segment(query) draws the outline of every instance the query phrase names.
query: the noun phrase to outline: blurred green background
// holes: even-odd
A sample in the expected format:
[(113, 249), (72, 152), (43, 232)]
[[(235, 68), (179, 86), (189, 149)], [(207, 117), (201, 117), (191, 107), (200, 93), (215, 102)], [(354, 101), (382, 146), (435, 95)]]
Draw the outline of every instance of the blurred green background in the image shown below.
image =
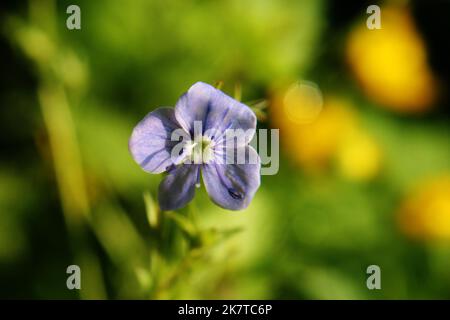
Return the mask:
[[(36, 1), (3, 2), (0, 17), (0, 128), (0, 298), (163, 299), (387, 299), (450, 298), (450, 163), (448, 107), (449, 52), (443, 45), (445, 31), (449, 30), (449, 1), (387, 1), (380, 3), (382, 30), (366, 29), (366, 9), (373, 1), (346, 5), (338, 1), (251, 0), (209, 1), (142, 0), (126, 1)], [(263, 176), (261, 186), (249, 208), (239, 212), (226, 211), (212, 204), (202, 186), (191, 205), (177, 212), (159, 212), (154, 201), (162, 175), (147, 175), (134, 163), (128, 151), (128, 140), (134, 125), (150, 111), (160, 106), (173, 106), (181, 94), (197, 81), (224, 82), (223, 90), (233, 96), (235, 86), (242, 88), (242, 101), (267, 99), (266, 117), (257, 124), (262, 128), (280, 128), (280, 169), (276, 176)], [(295, 84), (306, 79), (318, 85), (323, 95), (324, 106), (317, 113)], [(81, 290), (66, 289), (66, 267), (73, 264), (81, 266)], [(66, 7), (76, 3), (81, 9), (81, 30), (66, 29)], [(380, 265), (382, 290), (368, 290), (366, 268), (371, 264)]]

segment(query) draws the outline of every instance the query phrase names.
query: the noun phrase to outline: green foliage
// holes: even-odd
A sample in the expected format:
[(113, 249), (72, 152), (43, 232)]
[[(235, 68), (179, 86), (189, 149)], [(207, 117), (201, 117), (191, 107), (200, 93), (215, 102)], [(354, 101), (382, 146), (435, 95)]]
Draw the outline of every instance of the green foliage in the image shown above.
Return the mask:
[[(13, 98), (2, 91), (1, 102), (17, 101), (17, 106), (26, 105), (24, 120), (15, 117), (13, 104), (1, 119), (16, 119), (6, 132), (14, 148), (2, 155), (0, 166), (0, 277), (2, 296), (29, 298), (113, 298), (172, 299), (223, 298), (268, 299), (273, 298), (356, 299), (450, 297), (450, 261), (448, 247), (409, 242), (397, 229), (395, 213), (402, 197), (412, 183), (428, 175), (439, 174), (449, 169), (448, 124), (441, 120), (429, 118), (411, 120), (378, 111), (346, 82), (335, 85), (346, 96), (359, 97), (359, 112), (365, 125), (381, 144), (386, 158), (384, 172), (371, 182), (348, 181), (331, 170), (320, 176), (310, 176), (288, 160), (290, 150), (283, 149), (279, 175), (262, 177), (262, 185), (250, 207), (242, 212), (228, 212), (212, 204), (203, 188), (198, 190), (195, 201), (182, 211), (159, 211), (155, 197), (161, 176), (145, 174), (133, 161), (128, 151), (128, 139), (134, 124), (157, 106), (174, 105), (180, 94), (196, 81), (224, 81), (223, 91), (241, 96), (244, 101), (251, 101), (262, 127), (271, 125), (265, 109), (270, 102), (269, 92), (279, 83), (302, 78), (311, 70), (320, 70), (319, 79), (335, 72), (334, 65), (317, 57), (321, 51), (325, 14), (323, 1), (266, 0), (198, 1), (78, 1), (82, 11), (82, 31), (70, 31), (65, 28), (66, 8), (72, 1), (30, 1), (27, 9), (10, 10), (1, 21), (4, 38), (8, 40), (14, 63), (21, 67), (22, 76), (16, 76), (10, 85)], [(83, 291), (70, 293), (65, 286), (65, 268), (71, 264), (81, 265)], [(367, 291), (365, 268), (371, 264), (380, 264), (383, 274), (383, 291)]]

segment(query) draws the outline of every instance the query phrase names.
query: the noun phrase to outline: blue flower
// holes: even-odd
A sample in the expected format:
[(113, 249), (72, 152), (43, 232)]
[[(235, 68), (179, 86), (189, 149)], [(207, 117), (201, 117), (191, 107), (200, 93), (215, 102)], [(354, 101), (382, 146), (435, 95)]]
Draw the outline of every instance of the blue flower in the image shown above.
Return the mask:
[(221, 207), (232, 210), (241, 210), (248, 206), (260, 184), (260, 160), (255, 150), (249, 144), (256, 131), (256, 116), (249, 107), (237, 101), (215, 88), (205, 83), (197, 82), (177, 102), (175, 108), (161, 107), (151, 112), (134, 128), (129, 143), (129, 149), (134, 159), (146, 172), (155, 173), (167, 172), (168, 174), (160, 184), (158, 197), (161, 210), (173, 210), (183, 207), (194, 198), (196, 186), (200, 187), (200, 171), (207, 191), (212, 201)]

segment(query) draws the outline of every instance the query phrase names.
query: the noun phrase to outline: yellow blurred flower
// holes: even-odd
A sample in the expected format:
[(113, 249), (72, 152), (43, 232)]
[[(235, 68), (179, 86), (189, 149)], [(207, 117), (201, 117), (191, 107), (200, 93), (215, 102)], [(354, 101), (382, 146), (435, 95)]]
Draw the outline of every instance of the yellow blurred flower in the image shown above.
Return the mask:
[[(335, 151), (339, 143), (339, 136), (348, 123), (353, 121), (353, 116), (351, 112), (344, 107), (338, 102), (324, 105), (322, 110), (315, 117), (315, 119), (310, 118), (312, 108), (308, 105), (309, 101), (302, 94), (296, 94), (292, 92), (293, 88), (291, 87), (286, 90), (277, 90), (274, 96), (270, 111), (270, 118), (274, 127), (280, 129), (280, 141), (284, 149), (294, 161), (308, 171), (315, 171), (323, 169), (328, 163), (330, 158)], [(307, 123), (303, 120), (309, 118)]]
[(392, 110), (408, 113), (423, 112), (430, 108), (436, 97), (436, 82), (428, 65), (425, 46), (416, 28), (408, 10), (402, 7), (383, 7), (381, 11), (381, 23), (382, 29), (376, 30), (371, 30), (367, 28), (365, 23), (359, 23), (352, 31), (349, 36), (346, 48), (347, 59), (352, 70), (365, 92), (371, 99)]
[(450, 241), (450, 175), (447, 174), (428, 181), (424, 181), (413, 190), (406, 198), (401, 205), (398, 215), (399, 226), (403, 232), (412, 238), (428, 240), (439, 240)]
[(330, 97), (325, 100), (323, 106), (311, 106), (313, 100), (310, 95), (305, 95), (295, 91), (299, 89), (298, 85), (294, 85), (285, 90), (277, 90), (273, 98), (270, 111), (270, 117), (273, 127), (280, 129), (280, 140), (282, 147), (292, 160), (306, 171), (315, 173), (320, 172), (328, 168), (336, 157), (339, 169), (345, 177), (358, 180), (370, 179), (378, 173), (380, 165), (381, 153), (373, 138), (360, 127), (357, 120), (357, 115), (349, 102), (338, 97)]
[(337, 152), (337, 162), (338, 168), (342, 175), (353, 180), (364, 181), (372, 179), (379, 173), (382, 161), (382, 155), (381, 150), (374, 138), (360, 130), (355, 130), (354, 132), (350, 132), (344, 140)]
[(321, 93), (317, 86), (313, 83), (309, 82), (296, 82), (289, 87), (283, 98), (283, 107), (287, 117), (292, 121), (299, 124), (307, 124), (313, 122), (318, 116), (321, 111), (323, 103)]

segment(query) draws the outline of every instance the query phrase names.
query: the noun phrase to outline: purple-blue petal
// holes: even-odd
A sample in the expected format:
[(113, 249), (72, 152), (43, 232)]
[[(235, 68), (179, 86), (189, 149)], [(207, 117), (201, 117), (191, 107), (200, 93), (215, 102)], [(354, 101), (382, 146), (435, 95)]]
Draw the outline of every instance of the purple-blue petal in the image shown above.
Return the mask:
[(171, 154), (171, 150), (177, 142), (170, 141), (171, 135), (174, 129), (181, 128), (175, 117), (173, 108), (162, 107), (151, 112), (142, 120), (137, 124), (132, 133), (129, 143), (129, 149), (135, 161), (146, 171), (152, 173), (160, 173), (166, 171), (166, 168), (172, 165)]
[(177, 167), (170, 171), (168, 175), (164, 179), (159, 186), (158, 200), (161, 210), (175, 210), (183, 207), (192, 200), (195, 194), (196, 185), (199, 172), (199, 165), (189, 165), (185, 164)]
[(223, 208), (231, 210), (240, 210), (246, 208), (250, 203), (260, 184), (260, 161), (254, 149), (250, 146), (245, 146), (247, 154), (252, 154), (251, 158), (257, 159), (257, 163), (231, 164), (222, 164), (213, 162), (203, 165), (202, 175), (205, 187), (212, 201)]
[(209, 137), (214, 139), (222, 135), (223, 132), (228, 129), (241, 129), (245, 131), (250, 130), (247, 143), (251, 140), (256, 129), (256, 117), (253, 111), (249, 107), (225, 94), (212, 86), (202, 82), (197, 82), (180, 98), (175, 107), (175, 117), (184, 129), (192, 135), (193, 131), (194, 121), (199, 121), (202, 123), (203, 133), (208, 132)]

